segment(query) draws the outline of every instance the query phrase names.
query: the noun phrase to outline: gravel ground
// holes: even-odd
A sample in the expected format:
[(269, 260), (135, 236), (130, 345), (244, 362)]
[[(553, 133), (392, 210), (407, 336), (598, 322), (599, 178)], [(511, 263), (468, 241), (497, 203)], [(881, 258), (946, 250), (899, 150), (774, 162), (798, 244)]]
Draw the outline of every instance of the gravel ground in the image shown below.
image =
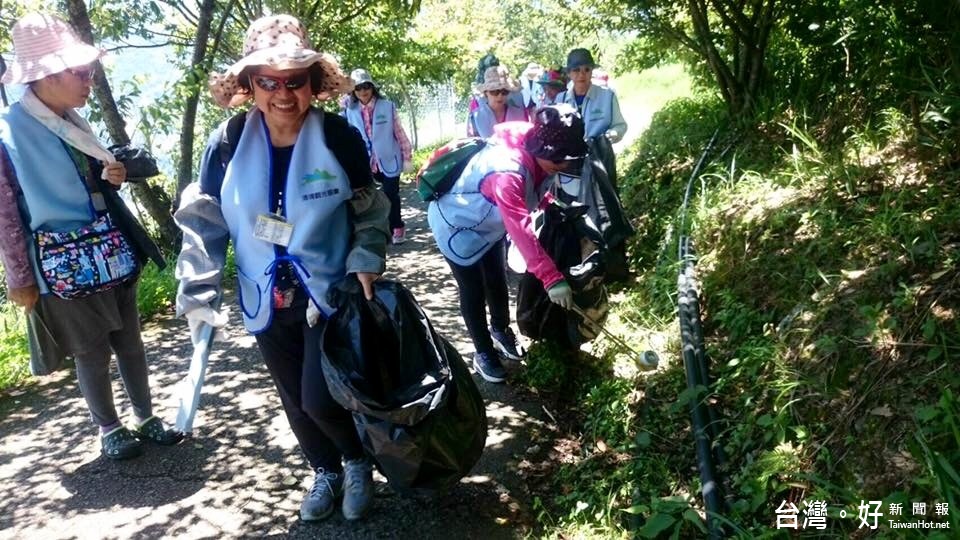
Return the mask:
[[(516, 464), (550, 437), (540, 405), (506, 385), (492, 385), (475, 376), (487, 404), (489, 433), (484, 454), (469, 476), (448, 492), (433, 498), (392, 495), (383, 478), (378, 476), (377, 497), (367, 519), (349, 524), (337, 513), (327, 521), (313, 524), (299, 523), (297, 511), (312, 474), (298, 449), (252, 337), (246, 334), (234, 308), (224, 339), (215, 345), (193, 438), (171, 448), (150, 446), (142, 457), (117, 463), (100, 457), (100, 446), (72, 372), (60, 372), (24, 389), (0, 397), (0, 494), (0, 538), (227, 538), (244, 536), (299, 538), (515, 538), (529, 533), (533, 524), (530, 499)], [(469, 359), (473, 352), (457, 309), (455, 284), (427, 229), (424, 208), (408, 184), (404, 190), (409, 242), (389, 248), (388, 277), (402, 281), (413, 291), (436, 327)], [(191, 350), (185, 322), (167, 317), (143, 326), (157, 413), (169, 422), (175, 417), (172, 392), (187, 370)], [(119, 410), (130, 411), (119, 378), (114, 379)]]

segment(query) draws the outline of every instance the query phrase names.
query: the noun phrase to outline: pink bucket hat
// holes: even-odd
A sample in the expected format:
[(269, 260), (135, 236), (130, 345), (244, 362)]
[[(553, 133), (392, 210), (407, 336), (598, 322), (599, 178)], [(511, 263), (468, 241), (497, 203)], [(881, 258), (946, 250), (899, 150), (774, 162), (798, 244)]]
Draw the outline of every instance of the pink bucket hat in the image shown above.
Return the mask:
[(314, 95), (317, 99), (326, 100), (351, 92), (354, 88), (354, 82), (342, 72), (336, 59), (331, 54), (318, 52), (312, 49), (304, 25), (295, 17), (288, 15), (274, 15), (260, 18), (253, 22), (247, 32), (243, 49), (243, 57), (220, 74), (214, 72), (209, 79), (209, 88), (216, 103), (225, 108), (238, 106), (253, 96), (238, 84), (238, 77), (245, 68), (257, 66), (266, 66), (277, 70), (300, 69), (319, 64), (322, 74), (321, 89)]
[(16, 57), (14, 62), (10, 64), (0, 80), (4, 84), (23, 84), (39, 80), (71, 68), (87, 65), (104, 56), (104, 51), (83, 42), (66, 22), (52, 15), (31, 13), (22, 17), (12, 28), (12, 39)]

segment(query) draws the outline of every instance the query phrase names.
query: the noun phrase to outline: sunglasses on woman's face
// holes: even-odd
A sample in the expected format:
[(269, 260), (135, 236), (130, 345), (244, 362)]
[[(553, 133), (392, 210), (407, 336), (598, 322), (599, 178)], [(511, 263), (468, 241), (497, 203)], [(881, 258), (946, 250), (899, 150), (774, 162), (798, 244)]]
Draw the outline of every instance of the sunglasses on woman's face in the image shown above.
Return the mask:
[(253, 75), (252, 78), (255, 85), (267, 92), (273, 92), (278, 91), (282, 86), (288, 90), (294, 91), (303, 87), (309, 82), (310, 78), (308, 71), (299, 74), (284, 78), (264, 75)]
[(499, 89), (497, 90), (492, 90), (488, 91), (489, 94), (495, 96), (504, 96), (509, 95), (510, 91), (506, 89)]
[(368, 91), (373, 89), (373, 84), (369, 83), (364, 83), (357, 85), (355, 88), (356, 91)]
[(77, 78), (82, 81), (87, 82), (93, 80), (96, 71), (92, 68), (85, 68), (77, 69), (69, 68), (64, 70)]

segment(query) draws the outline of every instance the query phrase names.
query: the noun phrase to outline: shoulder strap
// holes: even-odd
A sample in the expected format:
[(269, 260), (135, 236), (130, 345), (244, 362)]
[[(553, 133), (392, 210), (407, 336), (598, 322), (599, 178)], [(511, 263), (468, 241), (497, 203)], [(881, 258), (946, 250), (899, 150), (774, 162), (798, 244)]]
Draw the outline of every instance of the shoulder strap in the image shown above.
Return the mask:
[(331, 113), (323, 112), (324, 120), (322, 123), (325, 139), (327, 143), (327, 147), (330, 149), (338, 163), (343, 167), (345, 163), (350, 163), (350, 158), (349, 151), (347, 146), (342, 144), (330, 144), (331, 140), (335, 140), (340, 141), (343, 137), (343, 133), (337, 133), (337, 127), (334, 122), (328, 121), (327, 116)]
[[(219, 151), (221, 162), (225, 168), (232, 158), (236, 150), (236, 146), (242, 133), (247, 117), (247, 112), (242, 112), (229, 119), (221, 137)], [(344, 145), (338, 144), (330, 144), (330, 140), (339, 140), (338, 136), (342, 138), (342, 133), (336, 133), (337, 126), (326, 118), (328, 113), (324, 112), (323, 130), (328, 146), (341, 166), (349, 161), (348, 149)]]
[(242, 112), (229, 119), (224, 130), (221, 137), (219, 150), (221, 162), (225, 168), (232, 158), (246, 121), (247, 112)]

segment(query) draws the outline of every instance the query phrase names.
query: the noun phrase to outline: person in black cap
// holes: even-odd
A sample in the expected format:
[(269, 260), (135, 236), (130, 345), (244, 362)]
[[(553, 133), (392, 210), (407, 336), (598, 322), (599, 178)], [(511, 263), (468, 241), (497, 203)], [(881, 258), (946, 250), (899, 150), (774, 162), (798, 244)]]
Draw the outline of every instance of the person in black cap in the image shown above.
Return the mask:
[(627, 129), (627, 124), (621, 113), (617, 97), (613, 89), (597, 86), (592, 83), (593, 70), (598, 67), (588, 49), (578, 48), (570, 51), (567, 58), (566, 71), (571, 80), (565, 93), (558, 96), (558, 102), (567, 103), (577, 108), (583, 118), (586, 138), (595, 138), (604, 136), (612, 142), (617, 142), (623, 137)]
[[(541, 201), (537, 194), (547, 191), (544, 183), (558, 173), (576, 166), (586, 153), (583, 123), (577, 111), (568, 105), (563, 104), (538, 109), (532, 122), (504, 122), (494, 126), (494, 135), (487, 140), (487, 145), (471, 159), (451, 189), (428, 206), (428, 220), (439, 249), (448, 262), (458, 286), (461, 312), (475, 347), (474, 366), (485, 380), (496, 383), (505, 381), (506, 372), (496, 351), (513, 361), (524, 356), (510, 325), (508, 293), (506, 282), (504, 238), (508, 232), (531, 273), (542, 282), (552, 301), (566, 308), (573, 306), (573, 291), (553, 261), (540, 244), (530, 226), (530, 213), (553, 199), (548, 192)], [(490, 329), (486, 323), (486, 308), (490, 309)]]
[[(558, 181), (557, 197), (564, 202), (578, 201), (588, 206), (590, 216), (608, 239), (614, 239), (607, 247), (606, 266), (606, 276), (609, 281), (624, 281), (632, 276), (626, 254), (626, 238), (633, 234), (633, 229), (624, 215), (617, 185), (616, 158), (612, 143), (619, 141), (627, 130), (627, 124), (621, 113), (617, 97), (612, 89), (599, 86), (592, 83), (593, 72), (597, 65), (588, 49), (579, 48), (569, 51), (566, 70), (571, 79), (566, 92), (558, 96), (557, 100), (578, 108), (583, 118), (590, 155), (583, 169), (592, 173), (565, 176)], [(601, 213), (595, 201), (597, 196), (601, 197), (606, 211)]]

